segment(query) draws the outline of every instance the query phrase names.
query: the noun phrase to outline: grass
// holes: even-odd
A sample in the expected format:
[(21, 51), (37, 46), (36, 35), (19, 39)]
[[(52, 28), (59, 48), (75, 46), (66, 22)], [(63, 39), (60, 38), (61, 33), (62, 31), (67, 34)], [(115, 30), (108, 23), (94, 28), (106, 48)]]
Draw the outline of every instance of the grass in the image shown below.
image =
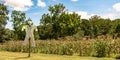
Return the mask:
[(103, 58), (89, 57), (82, 57), (73, 55), (73, 56), (59, 55), (47, 54), (33, 53), (32, 53), (31, 57), (27, 57), (28, 55), (28, 53), (12, 52), (1, 51), (0, 54), (0, 60), (116, 60), (112, 58)]

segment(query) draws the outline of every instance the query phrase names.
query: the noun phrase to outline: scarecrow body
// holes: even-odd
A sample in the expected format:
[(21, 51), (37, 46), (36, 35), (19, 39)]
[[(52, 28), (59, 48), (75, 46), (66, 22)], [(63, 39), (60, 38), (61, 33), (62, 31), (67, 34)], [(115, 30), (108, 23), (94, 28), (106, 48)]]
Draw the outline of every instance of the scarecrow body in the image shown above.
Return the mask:
[(25, 40), (24, 41), (24, 45), (27, 45), (29, 42), (29, 38), (30, 40), (31, 46), (34, 47), (35, 47), (34, 34), (33, 33), (35, 29), (37, 32), (37, 27), (36, 27), (32, 25), (31, 26), (29, 25), (25, 25), (24, 27), (23, 25), (22, 31), (25, 30), (26, 32)]

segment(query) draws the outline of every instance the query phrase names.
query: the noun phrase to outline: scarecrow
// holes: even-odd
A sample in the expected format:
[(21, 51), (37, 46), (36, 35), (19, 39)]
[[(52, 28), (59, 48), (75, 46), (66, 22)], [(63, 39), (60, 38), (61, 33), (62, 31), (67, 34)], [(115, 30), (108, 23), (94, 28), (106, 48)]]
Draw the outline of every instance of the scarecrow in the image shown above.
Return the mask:
[(25, 46), (29, 44), (29, 53), (28, 57), (30, 57), (30, 49), (31, 45), (33, 47), (35, 47), (35, 46), (34, 33), (33, 35), (34, 29), (36, 32), (37, 30), (38, 32), (37, 27), (34, 26), (31, 20), (32, 19), (28, 19), (27, 24), (22, 27), (22, 31), (24, 31), (25, 29), (26, 34), (23, 45), (25, 45)]

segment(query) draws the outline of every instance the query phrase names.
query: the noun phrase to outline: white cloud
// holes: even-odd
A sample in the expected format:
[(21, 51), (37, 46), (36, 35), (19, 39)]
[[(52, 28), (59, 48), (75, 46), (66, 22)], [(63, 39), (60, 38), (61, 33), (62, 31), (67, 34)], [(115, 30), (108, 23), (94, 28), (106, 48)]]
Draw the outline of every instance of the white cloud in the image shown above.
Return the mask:
[(31, 0), (4, 0), (5, 4), (6, 5), (14, 9), (14, 10), (21, 11), (27, 11), (33, 4)]
[[(116, 12), (109, 13), (99, 14), (89, 14), (88, 12), (84, 11), (75, 11), (75, 13), (76, 13), (81, 16), (82, 19), (88, 19), (92, 16), (97, 15), (102, 17), (103, 18), (109, 18), (113, 20), (119, 18), (120, 18), (120, 14), (119, 14)], [(70, 14), (73, 13), (72, 11), (69, 12)]]
[[(88, 19), (92, 16), (97, 15), (102, 17), (103, 18), (110, 18), (112, 20), (119, 18), (120, 18), (120, 3), (117, 3), (112, 6), (114, 8), (109, 8), (107, 14), (106, 12), (104, 13), (98, 13), (100, 14), (97, 13), (91, 14), (85, 11), (75, 11), (76, 13), (80, 15), (82, 19)], [(71, 13), (73, 13), (73, 11), (68, 12)], [(73, 0), (71, 0), (71, 1), (72, 1)]]
[(114, 9), (118, 12), (120, 12), (120, 3), (117, 3), (113, 5), (113, 9)]
[(79, 0), (70, 0), (73, 2), (77, 2)]
[[(108, 9), (109, 12), (108, 13), (104, 13), (96, 14), (98, 13), (94, 14), (96, 13), (92, 14), (87, 13), (89, 12), (83, 11), (74, 11), (77, 13), (82, 16), (80, 17), (83, 19), (88, 19), (92, 16), (97, 15), (102, 17), (103, 18), (110, 18), (112, 20), (119, 18), (120, 18), (120, 3), (117, 3), (112, 6), (113, 8), (112, 9)], [(74, 12), (70, 12), (68, 13), (72, 13)], [(71, 1), (72, 1), (73, 0), (71, 0)], [(115, 9), (115, 10), (114, 11), (114, 9)]]
[(119, 18), (120, 18), (120, 14), (119, 14), (115, 12), (113, 13), (109, 13), (101, 15), (101, 17), (105, 18), (109, 18), (113, 20)]
[[(88, 14), (88, 12), (84, 11), (76, 11), (74, 12), (81, 16), (82, 19), (88, 19), (92, 16), (96, 14)], [(74, 13), (70, 11), (69, 13)]]
[(103, 14), (99, 15), (103, 18), (106, 18), (115, 19), (117, 14), (113, 13), (105, 13), (107, 14)]
[(87, 18), (88, 19), (90, 17), (87, 12), (83, 11), (77, 11), (79, 12), (75, 12), (77, 13), (82, 16), (80, 17), (82, 18)]
[(84, 11), (79, 11), (75, 12), (77, 13), (82, 16), (80, 17), (83, 19), (88, 19), (92, 16), (97, 15), (102, 17), (103, 18), (109, 18), (113, 20), (119, 18), (120, 18), (120, 13), (116, 12), (112, 12), (99, 14), (89, 14), (88, 12)]
[(46, 5), (46, 3), (41, 0), (38, 0), (38, 1), (37, 5), (41, 7), (45, 7)]

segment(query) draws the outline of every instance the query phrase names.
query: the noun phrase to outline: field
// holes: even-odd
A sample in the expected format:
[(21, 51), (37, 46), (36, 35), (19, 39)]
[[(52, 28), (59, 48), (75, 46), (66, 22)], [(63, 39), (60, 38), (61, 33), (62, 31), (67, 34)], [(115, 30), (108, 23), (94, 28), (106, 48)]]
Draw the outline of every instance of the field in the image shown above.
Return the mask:
[(32, 55), (29, 59), (27, 56), (28, 56), (28, 46), (24, 46), (22, 45), (23, 41), (8, 41), (4, 43), (1, 43), (0, 46), (0, 60), (115, 60), (116, 56), (118, 58), (120, 58), (120, 41), (118, 40), (111, 40), (97, 39), (95, 40), (76, 40), (78, 41), (72, 40), (37, 40), (36, 43), (36, 47), (31, 47), (31, 51)]
[(85, 57), (75, 56), (74, 54), (74, 56), (60, 55), (47, 54), (43, 54), (33, 53), (32, 54), (30, 58), (27, 57), (28, 54), (26, 53), (12, 52), (7, 52), (4, 51), (0, 52), (0, 60), (116, 60), (112, 58), (103, 58), (89, 57)]

